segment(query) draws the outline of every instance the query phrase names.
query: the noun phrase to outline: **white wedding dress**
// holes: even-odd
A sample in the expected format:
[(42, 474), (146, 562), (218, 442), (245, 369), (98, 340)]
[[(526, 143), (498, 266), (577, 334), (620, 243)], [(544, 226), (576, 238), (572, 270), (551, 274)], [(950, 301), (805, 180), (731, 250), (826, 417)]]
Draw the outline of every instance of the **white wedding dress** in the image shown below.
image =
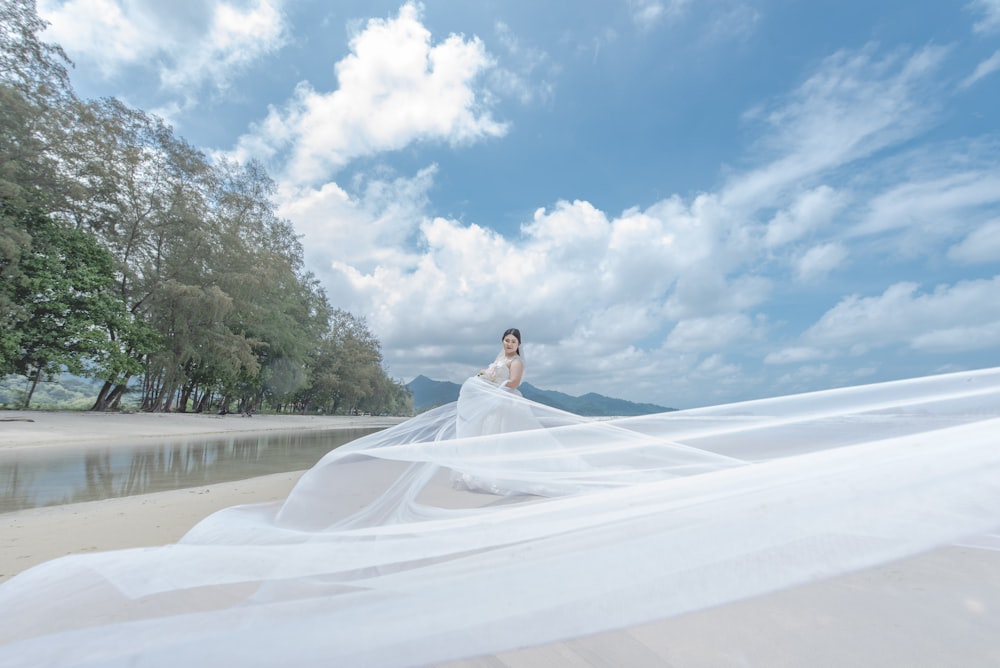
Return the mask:
[(304, 475), (282, 503), (233, 507), (204, 519), (176, 545), (65, 557), (30, 569), (0, 586), (0, 666), (425, 665), (631, 627), (886, 563), (954, 542), (990, 547), (1000, 524), (1000, 369), (989, 369), (631, 418), (589, 419), (544, 406), (478, 377), (464, 383), (459, 400), (332, 451)]

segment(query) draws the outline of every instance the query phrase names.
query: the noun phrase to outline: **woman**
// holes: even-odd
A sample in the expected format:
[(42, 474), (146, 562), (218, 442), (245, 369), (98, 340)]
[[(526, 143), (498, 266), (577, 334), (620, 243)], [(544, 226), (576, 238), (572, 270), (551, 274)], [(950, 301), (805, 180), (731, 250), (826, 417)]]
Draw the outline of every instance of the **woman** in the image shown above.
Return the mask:
[(517, 389), (523, 380), (524, 365), (520, 349), (522, 336), (516, 327), (504, 331), (501, 340), (502, 347), (495, 360), (464, 383), (460, 391), (457, 407), (456, 434), (461, 438), (481, 436), (539, 428), (539, 424), (529, 405)]
[(524, 368), (523, 360), (520, 356), (521, 334), (517, 328), (510, 328), (503, 333), (501, 341), (503, 347), (492, 364), (478, 372), (478, 377), (504, 388), (515, 391), (520, 384), (523, 376)]

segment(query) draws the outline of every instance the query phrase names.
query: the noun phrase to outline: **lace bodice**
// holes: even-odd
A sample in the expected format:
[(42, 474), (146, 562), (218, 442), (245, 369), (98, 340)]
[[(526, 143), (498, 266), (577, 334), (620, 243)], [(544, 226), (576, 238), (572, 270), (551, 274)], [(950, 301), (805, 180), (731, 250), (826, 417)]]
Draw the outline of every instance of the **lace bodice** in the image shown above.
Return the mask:
[(518, 355), (508, 357), (501, 351), (493, 362), (485, 369), (485, 373), (481, 374), (482, 378), (497, 385), (501, 385), (510, 379), (510, 364), (515, 360), (520, 359)]

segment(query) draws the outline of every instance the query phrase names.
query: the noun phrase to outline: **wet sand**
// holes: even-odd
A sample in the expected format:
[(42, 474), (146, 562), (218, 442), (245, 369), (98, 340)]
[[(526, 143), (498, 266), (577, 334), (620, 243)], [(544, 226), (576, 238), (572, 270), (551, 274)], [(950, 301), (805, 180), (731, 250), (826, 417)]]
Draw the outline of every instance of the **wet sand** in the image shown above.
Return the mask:
[(143, 413), (104, 413), (61, 411), (0, 411), (0, 449), (102, 444), (135, 444), (145, 441), (192, 437), (207, 437), (247, 433), (305, 431), (392, 426), (403, 420), (397, 417), (268, 415), (258, 414), (248, 418), (238, 414), (218, 415), (213, 414)]

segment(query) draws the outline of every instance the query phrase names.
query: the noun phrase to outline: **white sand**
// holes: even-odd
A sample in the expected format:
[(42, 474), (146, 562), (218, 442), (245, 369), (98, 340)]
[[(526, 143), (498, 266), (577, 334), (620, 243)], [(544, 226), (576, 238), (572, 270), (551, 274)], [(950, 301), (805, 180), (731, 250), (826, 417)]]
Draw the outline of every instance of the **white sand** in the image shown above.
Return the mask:
[(150, 440), (180, 437), (196, 437), (228, 434), (362, 428), (394, 425), (403, 419), (392, 417), (305, 416), (289, 415), (256, 415), (248, 418), (235, 413), (224, 416), (212, 414), (142, 413), (104, 413), (61, 411), (0, 411), (0, 449), (44, 446), (128, 443), (132, 444)]

